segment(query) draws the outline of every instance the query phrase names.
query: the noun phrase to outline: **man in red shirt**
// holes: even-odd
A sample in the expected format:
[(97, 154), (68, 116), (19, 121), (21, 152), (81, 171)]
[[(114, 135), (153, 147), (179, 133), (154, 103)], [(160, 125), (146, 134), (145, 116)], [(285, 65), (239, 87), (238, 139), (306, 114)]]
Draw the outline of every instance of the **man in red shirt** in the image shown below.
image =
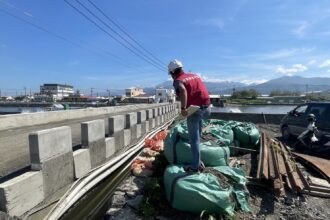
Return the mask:
[(204, 84), (201, 79), (198, 75), (184, 72), (182, 62), (178, 60), (174, 60), (169, 63), (168, 68), (169, 73), (173, 79), (173, 85), (181, 103), (181, 113), (183, 116), (187, 116), (187, 108), (192, 105), (199, 106), (200, 109), (191, 115), (187, 119), (187, 124), (189, 136), (189, 141), (191, 146), (192, 156), (193, 159), (191, 164), (185, 168), (186, 171), (195, 172), (199, 170), (204, 168), (204, 164), (201, 162), (200, 153), (200, 140), (202, 132), (202, 119), (208, 118), (210, 114), (210, 100), (208, 92)]

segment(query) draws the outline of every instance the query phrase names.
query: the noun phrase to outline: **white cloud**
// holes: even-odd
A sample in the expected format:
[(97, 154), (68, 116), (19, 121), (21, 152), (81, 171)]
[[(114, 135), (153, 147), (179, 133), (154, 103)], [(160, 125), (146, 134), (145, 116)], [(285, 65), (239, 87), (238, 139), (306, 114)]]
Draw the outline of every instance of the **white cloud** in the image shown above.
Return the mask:
[(276, 69), (276, 73), (278, 73), (290, 76), (294, 74), (295, 73), (299, 72), (303, 72), (307, 70), (308, 69), (307, 66), (306, 66), (302, 64), (294, 64), (292, 67), (286, 68), (282, 66), (280, 66)]
[(312, 65), (316, 63), (317, 61), (314, 59), (310, 60), (306, 65)]
[(206, 26), (211, 26), (216, 27), (222, 30), (224, 29), (225, 25), (225, 21), (223, 19), (219, 18), (212, 18), (214, 19), (209, 19), (203, 20), (197, 19), (193, 22), (196, 24)]
[(269, 80), (263, 79), (255, 79), (257, 80), (251, 79), (247, 79), (249, 80), (241, 80), (240, 82), (248, 85), (255, 84), (261, 84), (266, 82)]
[(326, 71), (328, 72), (326, 73), (330, 73), (330, 69)]
[(330, 66), (330, 59), (326, 60), (321, 64), (320, 63), (319, 68), (324, 68)]
[(294, 34), (300, 38), (304, 37), (306, 33), (306, 31), (310, 26), (312, 24), (306, 21), (302, 21), (300, 25), (299, 23), (299, 26), (292, 31), (293, 33)]

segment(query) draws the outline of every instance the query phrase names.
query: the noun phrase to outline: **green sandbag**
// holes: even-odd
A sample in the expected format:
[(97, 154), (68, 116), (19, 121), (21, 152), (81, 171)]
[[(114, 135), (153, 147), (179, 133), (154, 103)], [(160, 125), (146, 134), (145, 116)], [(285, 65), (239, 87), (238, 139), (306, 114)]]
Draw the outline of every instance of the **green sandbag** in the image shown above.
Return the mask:
[(212, 173), (186, 173), (182, 166), (171, 165), (166, 168), (164, 175), (164, 183), (166, 196), (172, 207), (184, 211), (199, 213), (206, 211), (209, 213), (215, 213), (233, 216), (236, 203), (244, 211), (250, 211), (248, 204), (248, 192), (245, 187), (246, 179), (242, 170), (238, 168), (232, 168), (228, 166), (224, 166), (214, 167), (214, 169), (226, 175), (225, 179), (232, 180), (230, 181), (223, 180), (220, 184), (217, 177)]
[[(165, 140), (164, 149), (164, 153), (166, 158), (170, 164), (190, 164), (192, 160), (192, 156), (190, 144), (188, 142), (177, 136), (169, 134)], [(230, 152), (228, 147), (221, 147), (214, 142), (209, 141), (200, 144), (201, 159), (206, 166), (221, 166), (228, 165), (229, 161)], [(177, 140), (172, 140), (173, 136), (179, 139)]]
[(242, 146), (256, 147), (259, 142), (260, 136), (260, 134), (258, 130), (254, 124), (245, 122), (243, 123), (239, 123), (237, 126), (233, 127), (234, 135), (235, 139), (239, 140), (241, 145)]

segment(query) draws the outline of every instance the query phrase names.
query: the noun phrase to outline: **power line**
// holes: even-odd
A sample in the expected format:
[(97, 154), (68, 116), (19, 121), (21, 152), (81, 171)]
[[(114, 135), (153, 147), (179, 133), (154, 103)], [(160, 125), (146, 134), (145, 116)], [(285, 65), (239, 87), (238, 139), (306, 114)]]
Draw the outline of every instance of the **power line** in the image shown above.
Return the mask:
[[(131, 50), (133, 48), (137, 54), (139, 54), (139, 57), (143, 59), (154, 66), (155, 67), (159, 69), (159, 67), (164, 70), (164, 66), (159, 64), (152, 59), (145, 55), (140, 49), (136, 47), (130, 42), (126, 39), (119, 33), (115, 30), (109, 25), (105, 22), (98, 16), (94, 13), (87, 7), (82, 3), (78, 0), (74, 0), (87, 11), (94, 17), (104, 25), (108, 28), (114, 33), (121, 39), (127, 43), (130, 47), (127, 46), (127, 45), (120, 41), (116, 38), (112, 36), (115, 40), (126, 48)], [(143, 56), (144, 58), (140, 57)], [(130, 48), (131, 46), (132, 48)]]
[(87, 1), (95, 8), (105, 17), (114, 25), (120, 30), (130, 39), (134, 42), (143, 50), (156, 60), (156, 61), (162, 65), (167, 65), (155, 56), (155, 55), (145, 48), (136, 40), (120, 25), (116, 22), (101, 9), (94, 3), (90, 0)]
[[(96, 48), (97, 49), (101, 51), (99, 51), (95, 50), (88, 47), (86, 47), (67, 38), (60, 35), (55, 32), (49, 30), (41, 26), (22, 18), (15, 15), (3, 9), (0, 9), (0, 13), (1, 12), (20, 21), (32, 26), (38, 29), (39, 30), (44, 32), (54, 37), (62, 40), (68, 43), (80, 48), (96, 54), (103, 57), (105, 55), (109, 56), (118, 60), (112, 60), (119, 64), (126, 67), (133, 69), (134, 69), (139, 72), (142, 71), (135, 68), (130, 65), (125, 63), (123, 59), (112, 53), (104, 49)], [(0, 3), (5, 3), (5, 2), (1, 0)]]
[[(120, 41), (110, 33), (106, 30), (103, 28), (93, 20), (90, 18), (84, 13), (72, 4), (66, 0), (64, 0), (65, 2), (80, 14), (86, 19), (97, 27), (118, 43), (125, 47), (127, 49), (131, 52), (137, 56), (150, 64), (156, 68), (162, 71), (164, 71), (165, 70), (156, 65), (152, 62), (151, 62), (147, 59), (144, 58), (144, 57), (137, 53), (129, 47)], [(80, 2), (76, 0), (79, 4), (81, 4)]]

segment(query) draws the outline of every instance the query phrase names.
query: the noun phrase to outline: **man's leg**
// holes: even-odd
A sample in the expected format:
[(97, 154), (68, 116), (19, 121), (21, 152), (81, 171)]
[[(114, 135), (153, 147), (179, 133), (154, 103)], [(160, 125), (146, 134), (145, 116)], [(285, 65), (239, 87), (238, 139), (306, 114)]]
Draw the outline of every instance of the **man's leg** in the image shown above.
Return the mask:
[(200, 150), (199, 146), (200, 140), (200, 132), (199, 130), (201, 118), (201, 111), (198, 111), (196, 112), (187, 118), (187, 124), (189, 136), (189, 140), (190, 142), (193, 160), (192, 161), (191, 167), (194, 169), (198, 169), (200, 164)]

